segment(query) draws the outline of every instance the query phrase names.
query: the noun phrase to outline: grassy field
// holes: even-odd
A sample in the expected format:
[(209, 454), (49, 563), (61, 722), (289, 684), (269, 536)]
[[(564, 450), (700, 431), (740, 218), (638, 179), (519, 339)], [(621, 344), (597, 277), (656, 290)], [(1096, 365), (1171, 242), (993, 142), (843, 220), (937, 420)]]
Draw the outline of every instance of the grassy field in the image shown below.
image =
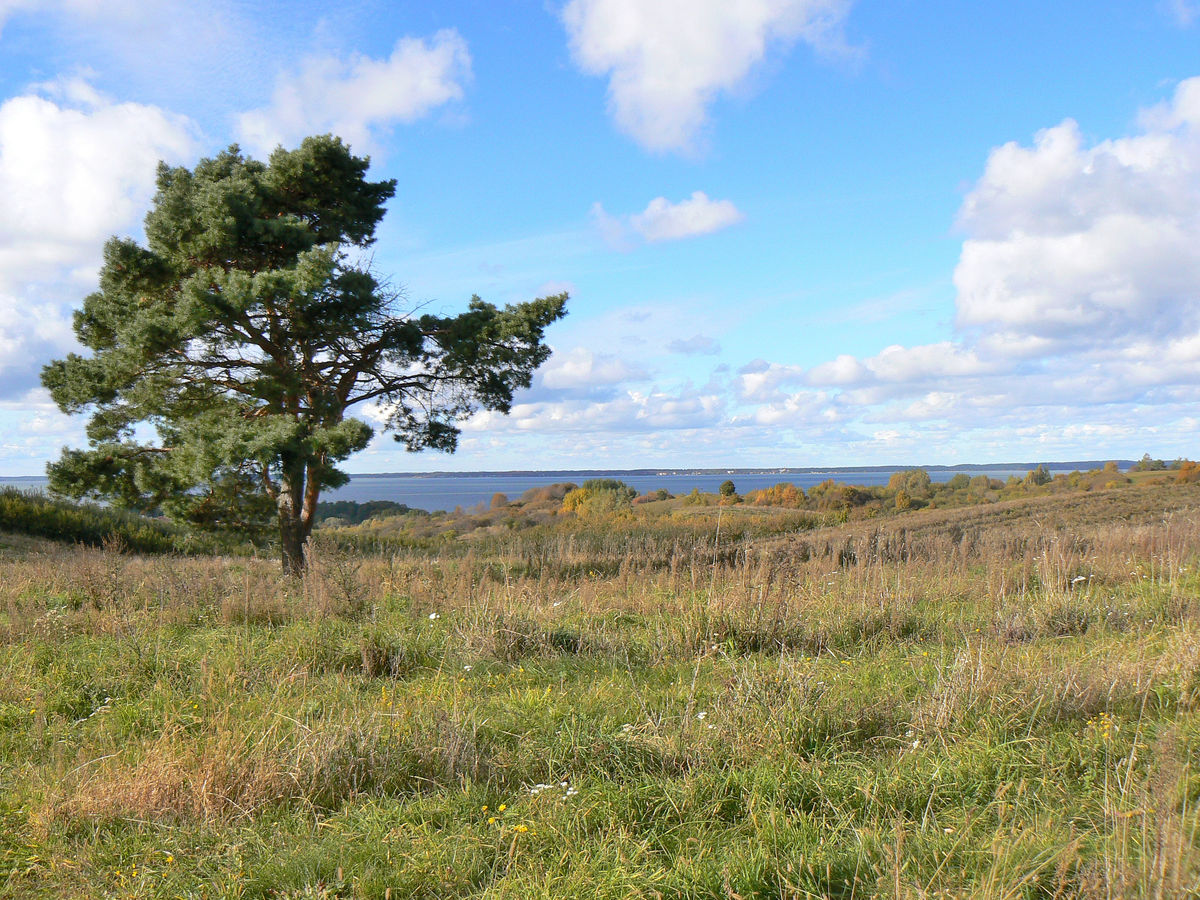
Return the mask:
[(137, 555), (0, 535), (0, 897), (525, 897), (672, 898), (1179, 897), (1200, 895), (1200, 485), (1100, 489), (832, 525), (758, 509), (705, 509), (691, 515), (495, 533), (444, 552), (417, 545), (385, 555), (356, 555), (323, 536), (306, 579), (283, 581), (273, 560)]

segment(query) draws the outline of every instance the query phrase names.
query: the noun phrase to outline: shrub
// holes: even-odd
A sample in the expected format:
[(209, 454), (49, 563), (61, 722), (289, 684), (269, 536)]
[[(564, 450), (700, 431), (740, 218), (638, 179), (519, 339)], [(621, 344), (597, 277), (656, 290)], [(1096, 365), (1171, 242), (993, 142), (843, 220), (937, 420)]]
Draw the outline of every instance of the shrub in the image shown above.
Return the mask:
[(0, 530), (99, 547), (117, 545), (133, 551), (148, 553), (164, 553), (182, 550), (190, 543), (185, 535), (164, 523), (131, 513), (92, 504), (82, 504), (51, 498), (39, 493), (28, 493), (12, 488), (0, 489)]

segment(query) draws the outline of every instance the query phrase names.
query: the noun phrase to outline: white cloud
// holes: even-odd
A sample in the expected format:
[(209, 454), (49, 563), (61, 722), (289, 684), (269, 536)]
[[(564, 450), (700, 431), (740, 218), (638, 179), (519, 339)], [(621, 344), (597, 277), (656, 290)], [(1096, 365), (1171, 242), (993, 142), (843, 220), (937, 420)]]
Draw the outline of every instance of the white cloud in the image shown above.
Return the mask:
[(400, 39), (387, 59), (375, 59), (356, 54), (346, 59), (329, 56), (310, 58), (296, 71), (278, 77), (270, 106), (239, 115), (236, 127), (242, 141), (258, 153), (267, 153), (277, 145), (291, 146), (308, 134), (332, 132), (358, 148), (370, 145), (372, 131), (423, 118), (439, 107), (463, 98), (464, 86), (471, 78), (471, 60), (466, 41), (454, 29), (443, 29), (428, 39), (408, 37)]
[(605, 241), (616, 249), (630, 249), (637, 239), (650, 243), (677, 240), (714, 233), (744, 221), (745, 217), (730, 200), (712, 200), (703, 191), (696, 191), (688, 198), (674, 204), (661, 196), (652, 200), (642, 212), (623, 217), (616, 217), (609, 214), (599, 202), (593, 204), (590, 214)]
[(742, 401), (760, 402), (772, 401), (780, 398), (781, 387), (803, 381), (805, 372), (801, 366), (772, 363), (759, 359), (742, 366), (734, 380), (735, 393)]
[(849, 355), (841, 355), (832, 361), (813, 368), (808, 374), (809, 383), (817, 385), (833, 385), (846, 387), (876, 383), (918, 383), (934, 379), (972, 375), (988, 371), (989, 365), (980, 359), (976, 353), (951, 342), (940, 342), (936, 344), (907, 347), (896, 345), (889, 346), (875, 356), (861, 361)]
[(829, 395), (822, 392), (796, 391), (782, 396), (771, 402), (760, 405), (753, 411), (752, 420), (758, 426), (803, 428), (807, 430), (815, 426), (827, 427), (836, 423), (842, 418), (838, 410), (831, 405)]
[(960, 223), (969, 232), (955, 276), (959, 324), (998, 342), (1042, 341), (1063, 354), (1148, 336), (1190, 333), (1200, 325), (1200, 215), (1200, 78), (1180, 83), (1171, 102), (1142, 115), (1143, 133), (1086, 146), (1074, 121), (1040, 132), (1031, 148), (1008, 144), (992, 152), (982, 178), (964, 202)]
[(70, 310), (93, 286), (104, 239), (137, 225), (153, 193), (157, 161), (164, 159), (177, 162), (194, 155), (196, 144), (190, 121), (152, 106), (113, 102), (79, 81), (67, 81), (46, 90), (60, 101), (36, 94), (15, 97), (0, 105), (0, 196), (5, 197), (5, 216), (0, 219), (0, 396), (18, 396), (36, 383), (36, 373), (51, 355), (71, 347)]
[(849, 386), (859, 384), (867, 380), (870, 375), (870, 370), (854, 356), (847, 354), (841, 354), (833, 360), (814, 367), (808, 374), (808, 379), (810, 383), (818, 385), (839, 386)]
[(623, 383), (627, 381), (644, 379), (647, 373), (611, 354), (598, 354), (581, 346), (566, 352), (555, 352), (550, 359), (537, 373), (537, 379), (540, 385), (553, 390), (589, 389)]
[(688, 389), (675, 392), (654, 388), (646, 391), (628, 390), (610, 399), (600, 400), (577, 398), (548, 402), (516, 403), (508, 416), (486, 411), (477, 413), (462, 426), (467, 433), (511, 434), (516, 433), (552, 434), (560, 433), (613, 434), (645, 433), (717, 427), (724, 421), (726, 398), (716, 394)]
[(687, 199), (674, 204), (660, 196), (651, 201), (643, 212), (630, 217), (630, 226), (648, 242), (672, 240), (713, 233), (743, 221), (744, 216), (730, 200), (712, 201), (703, 191), (696, 191)]
[(849, 0), (694, 0), (572, 0), (563, 8), (562, 18), (568, 32), (573, 60), (585, 73), (609, 77), (609, 109), (620, 129), (650, 151), (692, 151), (708, 119), (708, 107), (718, 95), (737, 90), (774, 47), (786, 47), (798, 38), (821, 50), (840, 47), (840, 26), (849, 6)]
[(189, 121), (152, 106), (111, 102), (75, 81), (64, 87), (64, 94), (83, 101), (69, 107), (37, 95), (19, 96), (0, 105), (0, 196), (5, 197), (5, 216), (0, 219), (0, 283), (43, 270), (43, 266), (76, 265), (97, 258), (100, 245), (109, 234), (138, 220), (153, 193), (157, 161), (165, 158), (176, 161), (193, 154), (196, 144)]
[[(1035, 447), (1067, 447), (1093, 441), (1133, 442), (1121, 429), (1136, 422), (1134, 430), (1181, 440), (1182, 422), (1200, 401), (1200, 186), (1200, 77), (1181, 82), (1170, 100), (1142, 113), (1135, 135), (1089, 143), (1072, 120), (1038, 133), (1030, 147), (1011, 142), (991, 152), (982, 175), (964, 200), (958, 222), (966, 234), (955, 276), (957, 333), (954, 339), (912, 347), (893, 345), (870, 357), (841, 355), (810, 369), (759, 360), (744, 368), (735, 381), (737, 394), (763, 423), (805, 420), (822, 413), (822, 398), (804, 385), (829, 391), (830, 406), (853, 427), (889, 423), (874, 439), (886, 448), (927, 448), (967, 439), (976, 447)], [(1070, 425), (1078, 426), (1070, 440), (1062, 436)]]

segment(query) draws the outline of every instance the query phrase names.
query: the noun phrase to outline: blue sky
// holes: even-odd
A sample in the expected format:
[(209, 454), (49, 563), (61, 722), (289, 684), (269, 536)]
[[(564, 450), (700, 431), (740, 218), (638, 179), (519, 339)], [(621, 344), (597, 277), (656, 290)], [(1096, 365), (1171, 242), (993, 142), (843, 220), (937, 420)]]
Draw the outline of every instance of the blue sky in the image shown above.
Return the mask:
[(475, 293), (501, 304), (568, 289), (570, 314), (548, 336), (556, 352), (508, 417), (482, 413), (466, 422), (458, 454), (408, 454), (384, 435), (349, 464), (352, 471), (677, 466), (848, 465), (1195, 455), (1200, 398), (1200, 5), (1190, 0), (1136, 3), (986, 3), (823, 0), (536, 0), (387, 3), (208, 2), (105, 0), (0, 1), (0, 354), (0, 474), (38, 474), (63, 446), (83, 444), (82, 421), (60, 415), (37, 385), (39, 367), (74, 348), (69, 313), (94, 286), (101, 245), (110, 234), (139, 234), (158, 158), (187, 166), (235, 141), (256, 156), (319, 131), (339, 133), (399, 185), (374, 251), (374, 263), (416, 302), (450, 313)]

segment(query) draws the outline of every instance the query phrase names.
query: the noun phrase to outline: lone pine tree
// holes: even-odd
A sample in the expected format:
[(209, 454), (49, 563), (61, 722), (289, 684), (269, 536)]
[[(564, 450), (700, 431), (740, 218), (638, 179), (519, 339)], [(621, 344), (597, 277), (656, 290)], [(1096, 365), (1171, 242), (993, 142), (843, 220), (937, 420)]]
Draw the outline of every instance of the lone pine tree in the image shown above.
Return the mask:
[(98, 291), (88, 296), (74, 318), (74, 333), (91, 354), (74, 354), (45, 366), (41, 380), (65, 413), (90, 412), (87, 450), (68, 449), (48, 467), (51, 490), (67, 496), (102, 498), (127, 509), (156, 510), (199, 528), (260, 533), (276, 520), (284, 571), (300, 572), (320, 493), (348, 481), (336, 464), (368, 445), (374, 429), (348, 412), (370, 402), (386, 415), (384, 427), (409, 448), (454, 451), (459, 433), (456, 422), (478, 408), (509, 412), (515, 390), (529, 385), (533, 371), (549, 357), (543, 330), (565, 313), (566, 293), (499, 308), (474, 296), (465, 312), (447, 317), (403, 308), (401, 295), (377, 281), (362, 260), (396, 182), (367, 180), (368, 159), (353, 156), (339, 138), (309, 137), (295, 150), (276, 149), (266, 164), (242, 156), (236, 145), (190, 170), (160, 165), (153, 205), (145, 221), (146, 246), (118, 237), (106, 243)]

